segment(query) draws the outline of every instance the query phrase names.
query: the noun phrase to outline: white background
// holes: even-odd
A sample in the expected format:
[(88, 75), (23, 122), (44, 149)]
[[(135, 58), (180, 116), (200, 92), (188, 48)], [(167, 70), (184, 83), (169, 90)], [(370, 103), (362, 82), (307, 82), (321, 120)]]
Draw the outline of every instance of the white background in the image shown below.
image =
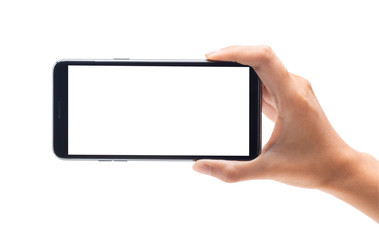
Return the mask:
[[(121, 57), (144, 58), (202, 58), (205, 52), (232, 44), (270, 44), (290, 71), (303, 76), (310, 80), (321, 104), (334, 127), (351, 146), (379, 158), (378, 138), (379, 40), (378, 30), (379, 19), (377, 1), (234, 1), (64, 1), (37, 1), (1, 1), (0, 6), (0, 96), (1, 112), (0, 137), (1, 141), (0, 182), (0, 239), (312, 239), (379, 239), (378, 224), (353, 208), (333, 197), (318, 191), (295, 188), (270, 181), (254, 181), (229, 184), (192, 172), (191, 162), (71, 162), (57, 159), (52, 152), (52, 68), (56, 60), (63, 58), (104, 58)], [(263, 124), (263, 142), (267, 141), (273, 126), (265, 117)]]
[(167, 67), (125, 66), (68, 66), (68, 154), (107, 155), (185, 155), (204, 156), (208, 155), (225, 156), (249, 156), (249, 67), (177, 67), (171, 66)]

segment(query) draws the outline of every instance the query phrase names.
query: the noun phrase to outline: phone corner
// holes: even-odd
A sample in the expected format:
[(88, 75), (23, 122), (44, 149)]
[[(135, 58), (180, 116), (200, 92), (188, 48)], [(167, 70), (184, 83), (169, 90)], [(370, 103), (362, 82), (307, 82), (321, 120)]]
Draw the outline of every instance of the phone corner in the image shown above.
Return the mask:
[(59, 67), (63, 65), (66, 61), (65, 59), (60, 59), (56, 61), (53, 66), (53, 72), (55, 72)]
[(52, 149), (53, 152), (56, 157), (60, 160), (65, 160), (67, 159), (65, 155), (63, 154), (62, 153), (58, 148), (56, 148), (55, 144), (53, 144)]

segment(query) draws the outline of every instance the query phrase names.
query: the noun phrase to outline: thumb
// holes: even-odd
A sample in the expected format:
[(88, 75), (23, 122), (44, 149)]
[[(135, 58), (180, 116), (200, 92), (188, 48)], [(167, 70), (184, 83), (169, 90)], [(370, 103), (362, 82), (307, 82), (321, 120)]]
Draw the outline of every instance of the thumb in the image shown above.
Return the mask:
[(219, 179), (225, 182), (231, 183), (236, 182), (253, 179), (262, 178), (265, 168), (263, 159), (258, 158), (256, 160), (248, 161), (242, 161), (220, 160), (199, 160), (194, 163), (193, 168), (196, 171), (200, 173), (210, 175)]

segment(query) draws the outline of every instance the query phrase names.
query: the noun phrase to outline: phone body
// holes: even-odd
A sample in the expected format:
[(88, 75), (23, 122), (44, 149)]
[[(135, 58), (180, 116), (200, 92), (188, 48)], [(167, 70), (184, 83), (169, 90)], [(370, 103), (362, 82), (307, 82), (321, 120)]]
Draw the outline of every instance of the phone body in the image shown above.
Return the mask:
[(258, 156), (261, 150), (261, 83), (253, 68), (233, 62), (223, 62), (203, 60), (159, 60), (114, 59), (110, 60), (61, 60), (56, 63), (53, 70), (53, 151), (61, 159), (84, 160), (171, 160), (222, 159), (231, 160), (251, 160)]

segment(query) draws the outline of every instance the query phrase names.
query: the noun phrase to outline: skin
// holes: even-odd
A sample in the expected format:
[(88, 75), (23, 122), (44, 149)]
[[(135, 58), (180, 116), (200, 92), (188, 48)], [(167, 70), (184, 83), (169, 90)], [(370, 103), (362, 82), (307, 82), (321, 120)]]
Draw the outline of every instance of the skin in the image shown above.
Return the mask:
[(199, 160), (193, 165), (193, 169), (201, 173), (210, 175), (228, 183), (256, 179), (271, 179), (287, 184), (300, 187), (318, 189), (333, 195), (350, 204), (364, 213), (379, 223), (379, 162), (370, 155), (356, 151), (344, 142), (331, 125), (321, 107), (313, 91), (309, 81), (288, 71), (269, 46), (230, 46), (206, 55), (209, 60), (236, 62), (253, 67), (262, 81), (262, 108), (265, 115), (276, 123), (270, 139), (264, 147), (260, 156), (251, 161)]

